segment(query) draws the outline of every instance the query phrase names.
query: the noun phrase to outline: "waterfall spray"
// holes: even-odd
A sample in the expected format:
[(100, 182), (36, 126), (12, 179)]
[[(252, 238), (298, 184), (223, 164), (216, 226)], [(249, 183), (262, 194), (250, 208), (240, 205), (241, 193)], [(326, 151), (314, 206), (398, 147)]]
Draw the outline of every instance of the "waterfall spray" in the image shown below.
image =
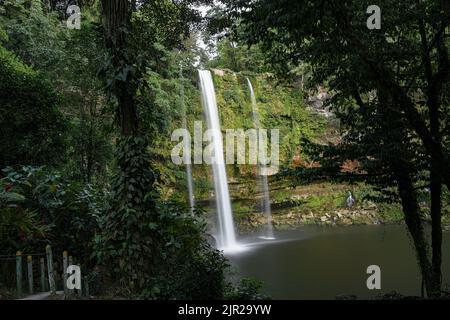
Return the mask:
[(210, 71), (204, 70), (198, 70), (199, 74), (202, 99), (207, 125), (212, 134), (212, 159), (211, 163), (213, 171), (214, 184), (216, 203), (219, 223), (218, 248), (227, 252), (238, 251), (240, 248), (236, 240), (234, 225), (225, 166), (222, 135), (221, 131), (214, 86)]
[[(262, 194), (262, 206), (267, 221), (266, 230), (266, 235), (262, 238), (270, 240), (275, 239), (273, 231), (272, 218), (269, 192), (267, 172), (267, 167), (259, 162), (258, 167), (259, 184)], [(252, 110), (253, 122), (256, 129), (260, 129), (260, 124), (257, 104), (256, 99), (254, 92), (253, 87), (249, 78), (247, 78), (247, 81), (250, 93), (252, 106)]]

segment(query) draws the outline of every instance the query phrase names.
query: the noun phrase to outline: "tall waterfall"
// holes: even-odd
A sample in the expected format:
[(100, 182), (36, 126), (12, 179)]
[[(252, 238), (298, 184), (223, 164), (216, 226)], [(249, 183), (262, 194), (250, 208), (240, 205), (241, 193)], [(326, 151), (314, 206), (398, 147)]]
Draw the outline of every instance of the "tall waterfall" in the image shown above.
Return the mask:
[[(184, 162), (186, 165), (186, 170), (187, 182), (190, 211), (191, 215), (195, 214), (194, 213), (195, 202), (193, 190), (193, 186), (192, 169), (191, 161), (187, 161), (188, 159), (184, 158)], [(180, 91), (180, 97), (182, 114), (183, 120), (182, 124), (184, 129), (187, 129), (187, 124), (186, 109), (184, 99), (184, 86), (181, 82)], [(180, 80), (183, 80), (183, 72), (181, 64), (180, 67)], [(185, 150), (190, 149), (190, 146), (185, 146)], [(189, 153), (184, 155), (186, 157), (190, 157)], [(186, 138), (184, 143), (190, 143), (189, 142)]]
[(211, 133), (212, 153), (211, 163), (213, 171), (214, 185), (216, 202), (219, 224), (218, 246), (220, 250), (229, 251), (235, 251), (239, 249), (235, 234), (233, 217), (231, 207), (227, 178), (225, 167), (223, 144), (214, 86), (210, 71), (204, 70), (199, 70), (199, 75), (203, 106), (206, 118), (207, 126)]
[[(259, 183), (262, 194), (262, 199), (261, 204), (265, 214), (267, 222), (266, 229), (266, 233), (263, 238), (268, 240), (275, 239), (273, 231), (272, 218), (269, 192), (268, 181), (266, 166), (259, 163), (258, 165), (258, 169)], [(260, 123), (259, 118), (258, 109), (255, 96), (253, 87), (249, 78), (247, 78), (247, 81), (250, 93), (252, 106), (252, 110), (253, 122), (256, 129), (260, 129)]]

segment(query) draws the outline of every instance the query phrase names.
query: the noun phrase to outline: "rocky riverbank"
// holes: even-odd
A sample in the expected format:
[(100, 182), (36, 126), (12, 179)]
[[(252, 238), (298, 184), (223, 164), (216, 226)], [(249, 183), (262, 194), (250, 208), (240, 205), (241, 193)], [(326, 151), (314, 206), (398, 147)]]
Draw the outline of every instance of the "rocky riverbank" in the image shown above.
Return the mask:
[[(398, 223), (398, 220), (383, 218), (375, 204), (371, 204), (368, 206), (364, 206), (352, 208), (341, 208), (330, 211), (323, 211), (315, 212), (311, 210), (302, 210), (302, 208), (296, 208), (281, 212), (274, 211), (272, 214), (272, 221), (274, 228), (281, 229), (294, 228), (300, 225), (314, 224), (319, 225), (342, 225), (346, 226), (353, 225), (374, 225), (388, 223)], [(241, 231), (250, 231), (259, 228), (267, 223), (265, 215), (260, 213), (251, 213), (238, 220), (238, 226)]]
[[(331, 184), (323, 183), (294, 187), (296, 188), (272, 185), (271, 194), (272, 223), (275, 229), (288, 229), (310, 224), (329, 226), (374, 225), (403, 223), (403, 214), (400, 204), (392, 203), (376, 203), (366, 199), (368, 194), (372, 192), (371, 188), (363, 185), (350, 187), (344, 184)], [(253, 196), (246, 193), (249, 189), (235, 189), (233, 204), (233, 210), (239, 231), (243, 233), (253, 231), (266, 225), (267, 221), (266, 217), (262, 212), (260, 203), (261, 199), (257, 193)], [(352, 207), (347, 207), (345, 200), (350, 189), (356, 200)], [(445, 230), (450, 230), (450, 222), (446, 215), (443, 221)], [(424, 203), (423, 211), (425, 220), (430, 220), (427, 216), (427, 208)]]
[[(400, 212), (395, 210), (386, 212), (386, 208), (381, 208), (375, 204), (370, 202), (363, 205), (352, 208), (338, 208), (330, 211), (326, 210), (317, 211), (305, 210), (301, 208), (296, 208), (285, 211), (274, 211), (272, 214), (272, 223), (274, 228), (279, 230), (286, 229), (293, 229), (299, 226), (312, 224), (316, 225), (331, 226), (373, 225), (388, 224), (400, 224), (404, 223)], [(267, 220), (264, 214), (258, 212), (254, 212), (240, 218), (237, 222), (239, 231), (243, 233), (250, 232), (263, 227), (267, 224)], [(450, 231), (450, 223), (444, 219), (443, 224), (444, 231)], [(431, 220), (425, 215), (425, 220)]]

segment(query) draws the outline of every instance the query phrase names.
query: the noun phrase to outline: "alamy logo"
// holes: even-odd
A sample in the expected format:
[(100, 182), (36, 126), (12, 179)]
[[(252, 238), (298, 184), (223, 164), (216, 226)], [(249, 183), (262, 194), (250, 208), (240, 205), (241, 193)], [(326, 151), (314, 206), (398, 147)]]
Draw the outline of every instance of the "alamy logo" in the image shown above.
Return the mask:
[(366, 13), (371, 15), (369, 17), (367, 20), (367, 28), (370, 30), (378, 29), (377, 30), (381, 29), (381, 9), (379, 6), (375, 5), (371, 5), (367, 8)]
[[(218, 130), (209, 129), (203, 132), (201, 120), (194, 123), (193, 154), (192, 158), (192, 137), (189, 131), (183, 128), (177, 129), (172, 133), (171, 140), (179, 142), (172, 150), (171, 154), (171, 158), (174, 163), (178, 165), (185, 164), (243, 164), (258, 165), (264, 167), (269, 166), (277, 171), (279, 164), (279, 129), (249, 129), (245, 131), (242, 129), (226, 129), (225, 144), (224, 149), (222, 132)], [(225, 149), (226, 157), (219, 153)], [(204, 142), (208, 144), (203, 147)], [(270, 146), (270, 157), (269, 154), (269, 144)]]
[(69, 16), (70, 15), (66, 23), (68, 29), (81, 29), (81, 11), (79, 6), (75, 5), (71, 5), (67, 8), (66, 12)]
[(381, 288), (381, 270), (379, 266), (377, 265), (371, 265), (367, 267), (367, 269), (366, 273), (370, 275), (366, 281), (366, 285), (369, 290), (373, 290), (375, 289), (380, 290)]
[(66, 284), (67, 288), (71, 290), (75, 289), (80, 290), (81, 288), (81, 270), (79, 266), (75, 265), (71, 265), (67, 267), (66, 273), (69, 275), (67, 279)]

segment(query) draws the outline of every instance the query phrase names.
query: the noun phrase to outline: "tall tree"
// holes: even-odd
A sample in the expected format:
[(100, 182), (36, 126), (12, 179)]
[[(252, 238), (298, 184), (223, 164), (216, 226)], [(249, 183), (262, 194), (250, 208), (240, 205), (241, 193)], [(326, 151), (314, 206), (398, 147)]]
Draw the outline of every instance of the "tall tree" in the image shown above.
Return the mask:
[(134, 99), (136, 89), (128, 77), (133, 62), (127, 54), (127, 34), (129, 27), (131, 17), (132, 7), (131, 2), (127, 0), (101, 0), (106, 46), (110, 51), (112, 67), (116, 76), (112, 89), (117, 99), (118, 109), (118, 115), (121, 131), (124, 136), (129, 136), (137, 133), (138, 127), (137, 109)]
[(104, 225), (104, 241), (101, 245), (101, 255), (117, 266), (114, 270), (114, 275), (123, 287), (133, 290), (142, 290), (155, 275), (158, 259), (162, 259), (162, 241), (161, 230), (155, 227), (163, 217), (159, 216), (157, 210), (157, 201), (158, 195), (154, 185), (156, 180), (157, 174), (150, 164), (149, 141), (139, 116), (146, 112), (143, 108), (153, 108), (151, 89), (149, 82), (152, 72), (157, 71), (164, 74), (164, 63), (160, 59), (166, 49), (173, 49), (180, 44), (184, 34), (188, 35), (190, 23), (199, 17), (190, 6), (197, 1), (144, 1), (140, 2), (125, 0), (102, 0), (101, 5), (105, 44), (108, 51), (108, 58), (103, 73), (107, 89), (116, 112), (120, 133), (117, 149), (117, 163), (118, 169), (113, 182), (113, 200)]
[[(369, 30), (366, 26), (366, 9), (371, 5), (370, 1), (339, 0), (323, 1), (277, 1), (261, 0), (257, 1), (223, 0), (231, 16), (239, 18), (244, 29), (243, 38), (250, 44), (258, 44), (266, 51), (274, 67), (282, 77), (287, 77), (290, 67), (305, 61), (312, 65), (315, 83), (328, 82), (335, 93), (333, 103), (343, 116), (351, 117), (351, 113), (362, 114), (360, 125), (347, 123), (347, 128), (364, 130), (371, 135), (373, 147), (378, 145), (376, 138), (380, 138), (380, 133), (389, 142), (396, 138), (393, 133), (399, 127), (406, 132), (395, 144), (397, 152), (406, 148), (409, 143), (420, 141), (417, 153), (423, 152), (424, 156), (407, 157), (402, 161), (388, 157), (389, 171), (393, 173), (403, 205), (406, 221), (414, 242), (428, 294), (434, 296), (440, 295), (441, 275), (441, 218), (440, 197), (442, 183), (450, 190), (450, 157), (448, 143), (449, 86), (448, 33), (450, 18), (446, 1), (429, 1), (403, 2), (384, 0), (376, 4), (382, 8), (382, 24), (380, 30)], [(414, 176), (419, 172), (418, 158), (425, 159), (426, 166), (421, 170), (428, 172), (431, 192), (432, 242), (432, 258), (430, 259), (424, 242), (423, 229), (415, 198)], [(378, 131), (375, 136), (369, 131), (374, 125), (372, 116), (382, 115), (381, 107), (389, 112), (383, 132)]]

